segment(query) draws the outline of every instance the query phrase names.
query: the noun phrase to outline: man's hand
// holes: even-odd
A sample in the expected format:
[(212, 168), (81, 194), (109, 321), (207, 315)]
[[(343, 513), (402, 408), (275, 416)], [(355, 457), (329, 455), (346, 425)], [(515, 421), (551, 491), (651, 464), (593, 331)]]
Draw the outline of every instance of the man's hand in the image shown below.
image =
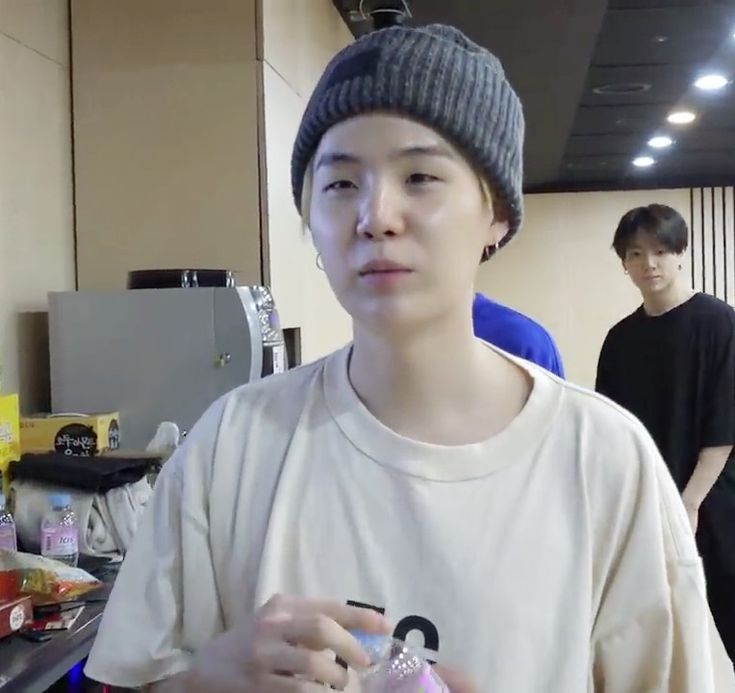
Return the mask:
[(696, 534), (698, 523), (699, 509), (722, 472), (733, 449), (731, 445), (713, 447), (706, 447), (701, 450), (694, 470), (682, 493), (682, 499), (686, 508), (692, 529)]
[(335, 654), (353, 668), (359, 670), (369, 666), (369, 657), (349, 631), (356, 629), (376, 634), (389, 634), (391, 629), (385, 618), (372, 610), (349, 606), (338, 603), (297, 597), (275, 596), (256, 613), (202, 647), (195, 657), (190, 671), (177, 683), (179, 691), (204, 691), (211, 693), (299, 693), (322, 691), (325, 684), (342, 691), (348, 683), (348, 673), (335, 659)]

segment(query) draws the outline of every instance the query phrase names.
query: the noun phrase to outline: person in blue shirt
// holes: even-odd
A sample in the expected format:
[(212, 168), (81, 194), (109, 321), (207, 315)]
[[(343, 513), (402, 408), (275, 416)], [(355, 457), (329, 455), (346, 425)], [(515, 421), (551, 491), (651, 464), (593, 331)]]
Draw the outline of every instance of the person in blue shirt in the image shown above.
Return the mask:
[(491, 300), (481, 293), (476, 293), (473, 303), (473, 318), (474, 332), (477, 337), (496, 346), (509, 353), (537, 364), (564, 379), (564, 369), (562, 359), (556, 344), (546, 329), (530, 318), (510, 308)]

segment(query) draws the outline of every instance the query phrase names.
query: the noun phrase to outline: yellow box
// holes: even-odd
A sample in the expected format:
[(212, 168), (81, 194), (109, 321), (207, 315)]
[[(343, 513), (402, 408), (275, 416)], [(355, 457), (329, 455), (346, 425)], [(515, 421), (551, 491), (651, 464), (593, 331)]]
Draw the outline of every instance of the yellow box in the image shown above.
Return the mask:
[(67, 455), (82, 456), (91, 456), (119, 448), (119, 412), (85, 415), (52, 415), (28, 417), (21, 418), (20, 427), (21, 451), (25, 453), (32, 452), (60, 452)]
[(19, 416), (19, 403), (18, 394), (0, 395), (0, 471), (3, 475), (3, 480), (7, 484), (7, 477), (5, 473), (10, 462), (20, 459), (21, 450), (20, 443)]

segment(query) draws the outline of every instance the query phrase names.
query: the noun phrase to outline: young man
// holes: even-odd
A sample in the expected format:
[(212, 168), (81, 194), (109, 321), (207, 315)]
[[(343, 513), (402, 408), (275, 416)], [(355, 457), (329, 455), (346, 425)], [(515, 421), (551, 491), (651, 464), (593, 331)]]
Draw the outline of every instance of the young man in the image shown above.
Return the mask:
[(656, 691), (707, 693), (714, 688), (703, 574), (682, 503), (653, 442), (638, 421), (609, 402), (487, 344), (473, 335), (471, 309), (477, 262), (516, 234), (522, 218), (522, 108), (496, 57), (450, 26), (392, 27), (361, 38), (332, 59), (305, 110), (292, 156), (293, 197), (309, 229), (331, 287), (353, 320), (353, 343), (319, 361), (238, 389), (213, 405), (166, 465), (111, 596), (87, 669), (92, 678), (127, 687), (151, 684), (156, 692), (263, 693), (361, 690), (355, 672), (368, 663), (353, 630), (389, 633), (423, 647), (424, 656), (439, 663), (451, 693), (566, 693)]
[(608, 331), (599, 359), (596, 389), (636, 415), (648, 429), (657, 444), (681, 494), (698, 541), (708, 582), (708, 594), (713, 615), (730, 658), (735, 661), (735, 470), (726, 466), (735, 438), (735, 311), (721, 300), (692, 290), (682, 271), (682, 258), (688, 244), (688, 229), (682, 216), (670, 207), (656, 204), (631, 210), (622, 217), (614, 236), (613, 246), (625, 270), (642, 295), (643, 305)]
[(523, 314), (497, 302), (478, 292), (475, 295), (473, 303), (473, 320), (474, 332), (477, 337), (498, 347), (509, 353), (541, 366), (557, 376), (564, 378), (564, 371), (562, 359), (556, 344), (551, 336), (543, 326)]

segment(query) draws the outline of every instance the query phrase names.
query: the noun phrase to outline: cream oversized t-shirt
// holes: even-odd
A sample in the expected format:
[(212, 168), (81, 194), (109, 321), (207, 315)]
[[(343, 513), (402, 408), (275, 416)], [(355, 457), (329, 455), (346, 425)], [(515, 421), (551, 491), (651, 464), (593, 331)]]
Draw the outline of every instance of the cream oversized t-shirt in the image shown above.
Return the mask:
[(347, 374), (348, 348), (318, 362), (235, 390), (213, 405), (161, 473), (152, 502), (122, 568), (86, 669), (91, 678), (121, 686), (140, 686), (187, 669), (193, 652), (278, 593), (333, 599), (383, 609), (399, 635), (422, 647), (426, 657), (464, 670), (484, 693), (680, 691), (703, 693), (713, 690), (704, 579), (695, 544), (678, 493), (650, 437), (637, 420), (606, 400), (518, 360), (533, 378), (533, 390), (523, 410), (505, 430), (482, 443), (449, 447), (421, 443), (398, 436), (373, 417), (354, 393)]

